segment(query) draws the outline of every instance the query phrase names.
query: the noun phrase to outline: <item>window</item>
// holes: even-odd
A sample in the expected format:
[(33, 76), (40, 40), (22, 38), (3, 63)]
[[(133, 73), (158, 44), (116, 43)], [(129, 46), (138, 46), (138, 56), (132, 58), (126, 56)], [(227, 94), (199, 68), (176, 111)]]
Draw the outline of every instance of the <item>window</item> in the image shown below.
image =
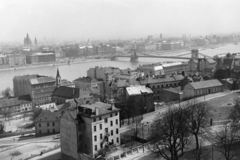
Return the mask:
[(49, 127), (49, 123), (47, 123), (47, 127)]
[(96, 132), (96, 126), (94, 126), (94, 132)]
[(99, 128), (100, 126), (100, 130), (102, 130), (102, 124), (100, 124)]
[(52, 126), (55, 126), (55, 123), (53, 121)]
[(108, 123), (108, 119), (106, 117), (105, 119), (105, 123)]
[(162, 83), (161, 88), (163, 88), (163, 84)]
[(102, 120), (102, 117), (99, 117), (99, 120)]
[(118, 112), (116, 112), (115, 114), (117, 117), (118, 113)]
[(155, 86), (152, 86), (153, 89), (155, 89)]
[(41, 134), (41, 130), (39, 130), (39, 134)]
[(41, 127), (41, 123), (39, 123), (39, 127)]
[(112, 144), (114, 144), (114, 140), (112, 138)]
[(100, 134), (100, 138), (102, 141), (102, 134)]
[(112, 114), (110, 114), (110, 117), (112, 117)]
[(117, 138), (117, 143), (119, 143), (119, 138)]
[(118, 134), (118, 129), (116, 129), (116, 134)]
[(105, 128), (105, 132), (108, 132), (108, 128)]
[(101, 142), (100, 144), (101, 150), (103, 148), (103, 144)]
[(94, 140), (96, 143), (97, 139), (97, 136), (94, 136)]
[(118, 125), (118, 119), (116, 119), (116, 125)]
[(94, 117), (93, 121), (96, 122), (96, 119)]
[(113, 135), (113, 130), (111, 130), (111, 135)]
[(95, 151), (97, 151), (97, 145), (95, 145)]
[(55, 129), (53, 129), (53, 133), (55, 133)]
[(47, 133), (49, 133), (49, 129), (48, 128)]
[(110, 125), (113, 126), (113, 121), (110, 121)]
[(158, 88), (160, 88), (160, 85), (158, 85)]

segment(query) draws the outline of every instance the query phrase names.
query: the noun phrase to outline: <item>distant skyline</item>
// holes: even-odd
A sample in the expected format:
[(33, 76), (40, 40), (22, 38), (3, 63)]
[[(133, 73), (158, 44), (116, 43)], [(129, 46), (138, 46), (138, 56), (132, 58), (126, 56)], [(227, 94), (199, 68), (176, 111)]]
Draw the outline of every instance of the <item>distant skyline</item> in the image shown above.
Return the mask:
[(137, 38), (145, 38), (149, 35), (154, 35), (155, 39), (161, 32), (165, 36), (180, 36), (183, 34), (190, 35), (203, 35), (221, 33), (227, 33), (240, 32), (240, 23), (239, 18), (240, 12), (239, 8), (240, 4), (240, 0), (0, 0), (0, 41), (13, 41), (22, 42), (27, 32), (33, 41), (36, 36), (38, 41), (42, 41), (45, 36), (47, 40), (54, 40), (58, 41), (71, 40), (85, 41), (89, 39), (94, 40), (124, 39)]

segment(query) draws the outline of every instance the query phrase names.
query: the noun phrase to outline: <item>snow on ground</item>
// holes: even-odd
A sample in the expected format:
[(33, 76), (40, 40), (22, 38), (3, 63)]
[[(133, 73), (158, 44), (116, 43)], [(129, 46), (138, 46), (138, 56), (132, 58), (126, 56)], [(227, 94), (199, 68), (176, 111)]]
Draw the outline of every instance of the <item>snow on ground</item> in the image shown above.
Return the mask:
[(11, 160), (12, 158), (15, 159), (24, 159), (31, 156), (31, 154), (40, 154), (41, 151), (50, 149), (59, 144), (59, 142), (46, 142), (42, 143), (37, 142), (39, 143), (31, 143), (17, 147), (6, 151), (0, 152), (0, 154), (1, 160)]

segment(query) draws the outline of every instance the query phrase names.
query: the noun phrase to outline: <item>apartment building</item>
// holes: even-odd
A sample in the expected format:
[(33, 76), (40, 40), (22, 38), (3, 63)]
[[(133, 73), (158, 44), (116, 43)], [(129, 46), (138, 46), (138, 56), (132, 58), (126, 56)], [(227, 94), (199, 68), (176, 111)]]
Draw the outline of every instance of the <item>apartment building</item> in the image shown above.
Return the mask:
[(61, 147), (62, 157), (66, 157), (74, 159), (85, 159), (88, 157), (95, 158), (99, 155), (99, 151), (115, 145), (117, 146), (120, 145), (120, 135), (119, 128), (120, 130), (119, 113), (119, 109), (115, 108), (114, 104), (108, 104), (100, 102), (97, 102), (90, 104), (79, 105), (77, 110), (67, 110), (64, 114), (61, 119), (60, 126), (61, 130), (60, 135), (61, 133)]

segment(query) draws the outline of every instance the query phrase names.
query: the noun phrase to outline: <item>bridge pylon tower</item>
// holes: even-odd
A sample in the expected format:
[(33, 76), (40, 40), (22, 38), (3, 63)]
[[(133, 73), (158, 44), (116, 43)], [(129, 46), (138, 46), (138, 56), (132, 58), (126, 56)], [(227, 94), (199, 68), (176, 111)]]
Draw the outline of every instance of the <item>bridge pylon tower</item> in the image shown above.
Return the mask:
[(137, 62), (138, 61), (138, 57), (136, 51), (136, 49), (131, 50), (133, 51), (133, 54), (131, 54), (130, 61), (131, 62)]

